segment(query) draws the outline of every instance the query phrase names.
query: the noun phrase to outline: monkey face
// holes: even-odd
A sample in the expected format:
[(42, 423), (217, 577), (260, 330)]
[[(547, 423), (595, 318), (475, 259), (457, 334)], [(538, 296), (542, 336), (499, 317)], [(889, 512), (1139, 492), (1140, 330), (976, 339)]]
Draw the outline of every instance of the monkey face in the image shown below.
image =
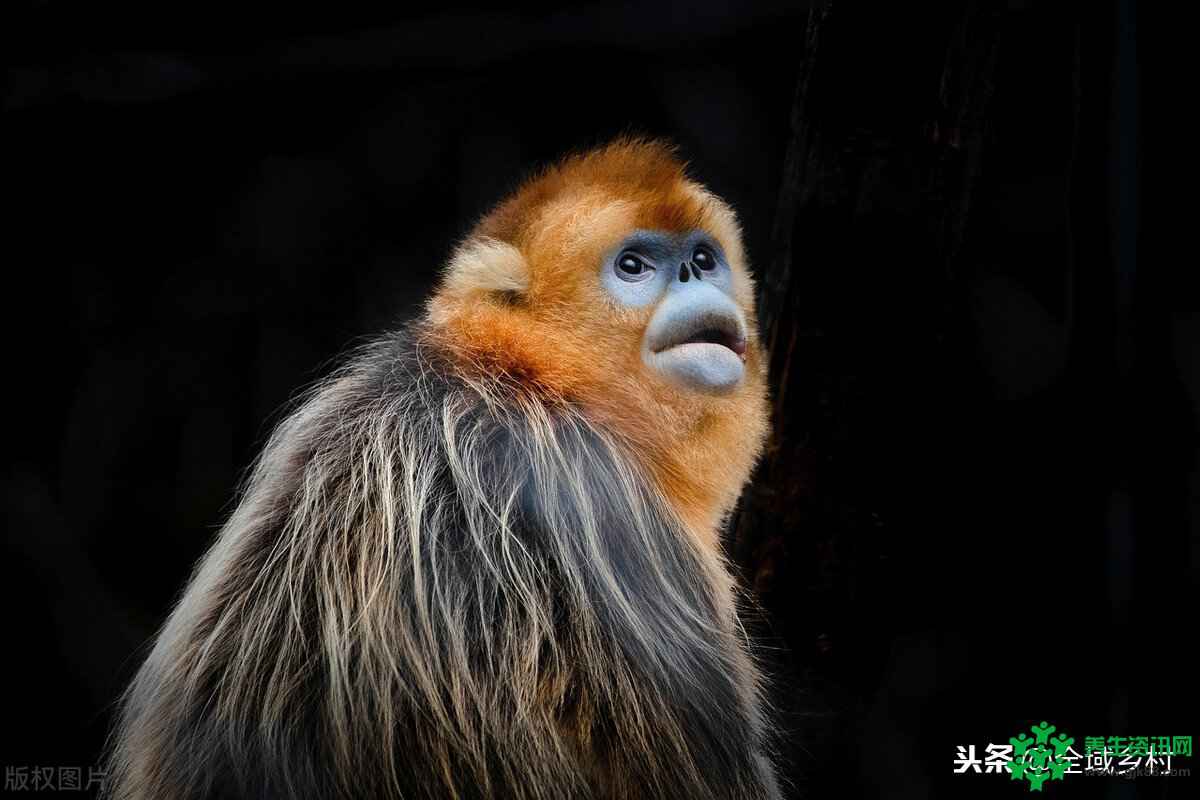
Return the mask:
[(744, 314), (733, 296), (733, 270), (716, 238), (698, 229), (676, 235), (660, 231), (636, 230), (602, 260), (601, 283), (614, 302), (623, 307), (653, 309), (639, 346), (644, 365), (683, 389), (714, 394), (727, 394), (743, 382), (747, 349), (747, 326)]
[(641, 424), (687, 436), (698, 427), (711, 433), (714, 420), (745, 420), (757, 417), (765, 396), (765, 362), (754, 324), (754, 293), (734, 211), (687, 174), (664, 145), (621, 139), (611, 145), (566, 160), (535, 177), (483, 219), (456, 254), (430, 307), (430, 319), (450, 332), (444, 340), (469, 353), (468, 363), (517, 378), (530, 386), (612, 416), (628, 417), (633, 407), (644, 422), (623, 421), (627, 429)]

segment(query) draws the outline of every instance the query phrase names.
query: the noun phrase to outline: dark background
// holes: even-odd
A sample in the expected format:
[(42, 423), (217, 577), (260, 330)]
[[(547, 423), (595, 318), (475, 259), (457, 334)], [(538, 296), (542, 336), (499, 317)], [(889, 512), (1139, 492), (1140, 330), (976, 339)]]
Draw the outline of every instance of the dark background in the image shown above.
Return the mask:
[[(535, 165), (626, 131), (665, 136), (678, 143), (697, 176), (739, 209), (773, 335), (777, 437), (730, 536), (730, 552), (763, 607), (758, 631), (775, 678), (785, 769), (798, 797), (1014, 797), (1026, 791), (997, 776), (951, 775), (956, 744), (1000, 742), (1044, 718), (1075, 735), (1195, 735), (1194, 620), (1200, 492), (1196, 422), (1200, 393), (1200, 324), (1189, 257), (1147, 247), (1165, 220), (1143, 201), (1143, 174), (1173, 163), (1142, 125), (1142, 90), (1156, 73), (1133, 2), (838, 3), (810, 18), (807, 3), (611, 4), (578, 7), (418, 4), (384, 10), (217, 7), (195, 4), (17, 2), (4, 8), (0, 183), (4, 195), (7, 423), (4, 440), (5, 766), (95, 764), (115, 697), (233, 502), (235, 486), (290, 397), (325, 373), (348, 347), (415, 314), (458, 236)], [(1074, 779), (1045, 791), (1073, 797), (1168, 797), (1194, 792), (1194, 779)]]

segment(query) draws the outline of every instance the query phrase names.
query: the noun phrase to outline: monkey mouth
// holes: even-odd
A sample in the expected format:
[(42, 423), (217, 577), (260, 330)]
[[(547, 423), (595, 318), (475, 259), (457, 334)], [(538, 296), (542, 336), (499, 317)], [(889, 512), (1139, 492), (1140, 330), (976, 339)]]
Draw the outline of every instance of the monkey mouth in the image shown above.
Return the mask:
[(664, 305), (653, 317), (645, 334), (643, 354), (644, 362), (664, 377), (683, 388), (708, 394), (724, 394), (736, 388), (744, 379), (747, 350), (746, 328), (741, 312), (732, 301), (713, 292)]
[(648, 333), (650, 351), (656, 355), (675, 348), (694, 346), (718, 346), (729, 350), (741, 360), (745, 360), (747, 347), (745, 331), (739, 315), (733, 309), (719, 308), (692, 309), (693, 313), (681, 314), (670, 320), (670, 324), (654, 327)]
[(738, 330), (714, 327), (706, 327), (688, 336), (682, 340), (667, 347), (676, 347), (684, 345), (701, 344), (710, 344), (722, 346), (734, 352), (740, 359), (745, 360), (746, 350), (746, 339)]

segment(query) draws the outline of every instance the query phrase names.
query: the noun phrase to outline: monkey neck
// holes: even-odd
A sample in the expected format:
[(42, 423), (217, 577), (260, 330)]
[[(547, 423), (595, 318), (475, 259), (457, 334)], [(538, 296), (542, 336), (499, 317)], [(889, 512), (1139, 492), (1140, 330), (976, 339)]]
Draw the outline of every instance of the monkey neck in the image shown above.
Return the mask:
[(690, 531), (708, 548), (719, 548), (722, 528), (750, 474), (759, 449), (762, 433), (756, 424), (758, 415), (735, 416), (712, 410), (703, 413), (690, 429), (656, 432), (655, 441), (640, 449), (652, 457), (642, 459), (667, 499)]
[[(704, 546), (717, 549), (724, 524), (751, 473), (767, 437), (769, 412), (760, 354), (755, 348), (748, 357), (746, 382), (730, 395), (716, 397), (685, 392), (670, 384), (646, 375), (639, 354), (628, 366), (628, 379), (607, 385), (592, 398), (615, 398), (618, 405), (598, 415), (630, 444), (631, 454), (641, 462), (675, 512)], [(651, 413), (631, 415), (627, 409), (651, 407)]]
[(655, 383), (630, 373), (633, 377), (583, 389), (577, 397), (587, 416), (625, 445), (632, 459), (642, 467), (646, 479), (651, 481), (691, 534), (707, 549), (719, 548), (722, 528), (752, 470), (767, 433), (767, 406), (761, 383), (756, 377), (731, 396), (716, 398), (684, 394), (672, 386)]

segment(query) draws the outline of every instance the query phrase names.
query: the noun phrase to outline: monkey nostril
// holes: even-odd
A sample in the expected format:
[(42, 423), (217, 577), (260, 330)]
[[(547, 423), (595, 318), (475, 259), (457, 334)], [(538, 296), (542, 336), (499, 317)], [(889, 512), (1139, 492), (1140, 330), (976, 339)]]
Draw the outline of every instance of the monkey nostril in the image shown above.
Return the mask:
[(696, 280), (701, 280), (702, 276), (700, 270), (696, 264), (693, 262), (690, 264), (692, 273)]
[(680, 282), (687, 282), (689, 279), (689, 275), (687, 265), (681, 262), (679, 274), (679, 278)]

